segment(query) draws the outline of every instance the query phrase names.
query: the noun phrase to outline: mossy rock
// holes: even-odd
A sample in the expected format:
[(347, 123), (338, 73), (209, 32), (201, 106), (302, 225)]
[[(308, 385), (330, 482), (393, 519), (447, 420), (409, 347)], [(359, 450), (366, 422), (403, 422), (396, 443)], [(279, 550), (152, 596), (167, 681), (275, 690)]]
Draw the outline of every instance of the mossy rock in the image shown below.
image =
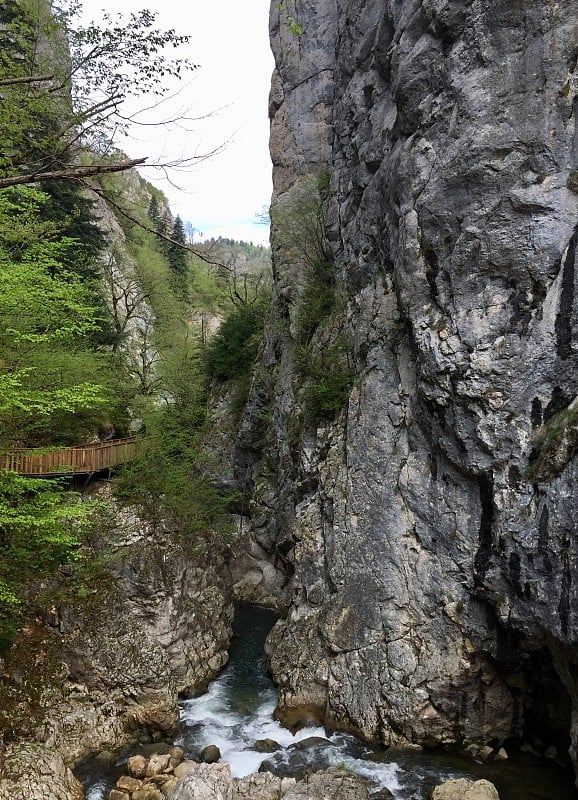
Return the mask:
[(567, 186), (569, 190), (577, 194), (578, 194), (578, 169), (573, 169), (569, 174), (567, 180)]

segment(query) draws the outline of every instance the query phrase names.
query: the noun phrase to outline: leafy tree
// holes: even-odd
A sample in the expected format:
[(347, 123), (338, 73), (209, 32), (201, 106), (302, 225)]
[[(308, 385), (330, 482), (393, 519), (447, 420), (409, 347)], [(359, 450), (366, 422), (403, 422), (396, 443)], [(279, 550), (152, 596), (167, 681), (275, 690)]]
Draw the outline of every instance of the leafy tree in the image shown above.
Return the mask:
[(8, 647), (16, 630), (22, 622), (27, 588), (33, 582), (49, 574), (62, 563), (79, 560), (82, 556), (80, 547), (93, 509), (89, 504), (81, 504), (77, 495), (66, 491), (60, 481), (24, 477), (10, 472), (1, 472), (0, 477), (0, 653)]
[(70, 438), (82, 437), (95, 430), (110, 400), (107, 388), (110, 366), (105, 355), (94, 351), (90, 338), (99, 328), (98, 310), (92, 301), (91, 289), (71, 268), (77, 243), (68, 237), (60, 237), (58, 224), (41, 219), (40, 211), (49, 200), (45, 194), (25, 186), (0, 192), (0, 321), (0, 411), (1, 439), (4, 446), (20, 441), (28, 444), (67, 443)]
[[(68, 6), (52, 7), (48, 1), (10, 0), (0, 12), (0, 86), (3, 102), (0, 108), (0, 127), (3, 145), (0, 149), (0, 188), (26, 183), (68, 178), (81, 178), (123, 170), (142, 162), (146, 159), (127, 159), (111, 152), (110, 144), (112, 135), (126, 128), (130, 120), (123, 112), (123, 104), (130, 95), (161, 94), (161, 82), (167, 77), (179, 77), (184, 70), (195, 68), (185, 59), (166, 58), (165, 47), (177, 48), (188, 41), (188, 37), (179, 35), (173, 30), (163, 31), (155, 27), (155, 15), (146, 10), (131, 14), (127, 20), (106, 15), (104, 28), (95, 25), (81, 26), (77, 23), (79, 5), (73, 1)], [(101, 155), (88, 163), (81, 163), (79, 156), (82, 148)]]
[(250, 374), (251, 368), (256, 358), (263, 331), (265, 316), (268, 305), (268, 294), (264, 291), (260, 279), (250, 282), (248, 276), (244, 276), (242, 283), (236, 282), (232, 287), (230, 308), (217, 331), (209, 341), (206, 347), (204, 357), (204, 365), (208, 378), (220, 382), (238, 379)]

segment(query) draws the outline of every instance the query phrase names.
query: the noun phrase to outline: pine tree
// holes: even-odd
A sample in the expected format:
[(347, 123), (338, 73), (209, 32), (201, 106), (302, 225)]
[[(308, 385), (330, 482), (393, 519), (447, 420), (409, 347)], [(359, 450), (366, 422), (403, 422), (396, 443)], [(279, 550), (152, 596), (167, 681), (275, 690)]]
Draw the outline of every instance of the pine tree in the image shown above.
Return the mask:
[(187, 269), (186, 238), (183, 223), (180, 216), (176, 215), (170, 236), (171, 240), (168, 247), (168, 259), (171, 267), (176, 273), (185, 274)]

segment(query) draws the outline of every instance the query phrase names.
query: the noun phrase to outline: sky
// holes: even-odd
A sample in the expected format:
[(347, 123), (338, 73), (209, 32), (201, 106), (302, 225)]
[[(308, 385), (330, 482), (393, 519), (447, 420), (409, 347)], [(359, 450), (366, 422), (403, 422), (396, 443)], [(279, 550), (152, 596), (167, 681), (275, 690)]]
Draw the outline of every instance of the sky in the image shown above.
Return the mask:
[[(147, 125), (133, 127), (130, 138), (119, 140), (119, 146), (131, 157), (147, 156), (155, 163), (195, 157), (195, 165), (166, 174), (161, 170), (141, 170), (142, 174), (168, 196), (172, 213), (191, 223), (199, 239), (223, 236), (263, 244), (268, 243), (268, 227), (257, 222), (257, 214), (269, 205), (271, 193), (271, 168), (268, 146), (269, 127), (267, 109), (273, 59), (269, 49), (268, 28), (269, 0), (189, 0), (83, 0), (84, 19), (99, 21), (103, 12), (125, 14), (145, 8), (157, 13), (157, 27), (174, 28), (178, 34), (191, 36), (189, 44), (178, 52), (199, 66), (178, 84), (168, 85), (163, 103), (140, 117)], [(187, 117), (182, 123), (163, 126), (149, 124), (176, 116)], [(202, 157), (217, 150), (209, 159)]]

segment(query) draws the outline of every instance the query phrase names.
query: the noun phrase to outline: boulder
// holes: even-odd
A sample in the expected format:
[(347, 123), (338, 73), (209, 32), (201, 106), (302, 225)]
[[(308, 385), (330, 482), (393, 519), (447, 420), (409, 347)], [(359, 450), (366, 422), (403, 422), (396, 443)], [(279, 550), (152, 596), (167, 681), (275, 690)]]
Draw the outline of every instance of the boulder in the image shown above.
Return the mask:
[(276, 751), (280, 749), (281, 745), (273, 739), (267, 738), (255, 742), (252, 749), (257, 752), (264, 753), (271, 753)]
[(219, 748), (215, 745), (209, 745), (202, 750), (200, 755), (201, 759), (205, 763), (210, 764), (218, 762), (221, 758), (221, 754)]
[(144, 756), (140, 755), (136, 755), (128, 759), (126, 768), (129, 775), (135, 778), (144, 778), (146, 773), (147, 762)]
[(155, 754), (150, 758), (146, 768), (146, 776), (149, 777), (163, 773), (168, 769), (170, 769), (170, 763), (171, 757), (169, 753), (165, 754)]
[(182, 778), (189, 774), (193, 773), (198, 763), (193, 761), (187, 760), (183, 760), (174, 770), (174, 774), (177, 779)]
[(233, 782), (229, 765), (224, 764), (195, 764), (194, 771), (182, 778), (170, 791), (167, 796), (167, 800), (232, 800), (232, 790)]
[(473, 781), (466, 779), (453, 779), (445, 782), (435, 788), (432, 796), (432, 800), (499, 800), (498, 792), (493, 784), (486, 780)]

